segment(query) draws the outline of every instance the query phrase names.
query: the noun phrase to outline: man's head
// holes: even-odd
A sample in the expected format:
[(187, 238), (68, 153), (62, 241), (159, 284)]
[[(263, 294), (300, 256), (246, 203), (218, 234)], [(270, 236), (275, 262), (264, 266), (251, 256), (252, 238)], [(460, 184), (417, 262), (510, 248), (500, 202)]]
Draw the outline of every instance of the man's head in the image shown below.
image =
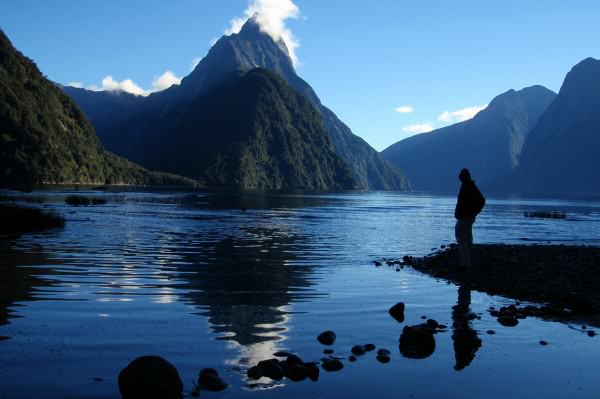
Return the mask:
[(459, 180), (463, 183), (470, 181), (471, 181), (471, 175), (468, 169), (466, 168), (464, 168), (460, 171), (459, 176)]

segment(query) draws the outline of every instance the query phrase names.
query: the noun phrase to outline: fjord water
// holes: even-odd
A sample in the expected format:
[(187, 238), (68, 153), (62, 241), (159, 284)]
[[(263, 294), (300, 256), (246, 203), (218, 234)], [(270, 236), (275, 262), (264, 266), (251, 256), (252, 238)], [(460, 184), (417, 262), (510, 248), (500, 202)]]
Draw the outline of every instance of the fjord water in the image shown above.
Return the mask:
[[(66, 215), (66, 228), (16, 237), (0, 254), (2, 278), (14, 281), (0, 303), (0, 398), (118, 398), (117, 373), (137, 356), (148, 354), (164, 356), (178, 368), (188, 394), (200, 368), (214, 367), (231, 387), (216, 394), (202, 392), (203, 397), (365, 398), (588, 397), (600, 389), (596, 366), (600, 353), (599, 338), (589, 338), (581, 327), (590, 320), (563, 322), (526, 318), (513, 328), (500, 326), (486, 309), (515, 301), (471, 291), (470, 310), (480, 317), (467, 322), (482, 342), (473, 361), (458, 372), (452, 338), (453, 306), (457, 304), (457, 287), (407, 268), (374, 267), (373, 260), (397, 259), (405, 255), (422, 256), (453, 241), (453, 197), (382, 193), (346, 193), (322, 195), (211, 192), (178, 193), (156, 192), (92, 193), (106, 198), (107, 205), (74, 208), (63, 204), (68, 191), (33, 192), (48, 199), (43, 206)], [(600, 202), (567, 201), (490, 200), (474, 228), (475, 240), (482, 243), (552, 243), (600, 245)], [(296, 353), (306, 361), (319, 361), (325, 348), (315, 340), (318, 334), (327, 329), (334, 330), (338, 338), (332, 348), (346, 366), (340, 372), (322, 372), (318, 382), (248, 381), (244, 375), (247, 368), (283, 349)], [(429, 358), (419, 360), (403, 358), (397, 347), (402, 326), (423, 322), (423, 315), (450, 326), (447, 332), (436, 334), (436, 350)], [(368, 343), (391, 350), (391, 363), (380, 364), (372, 351), (352, 363), (347, 360), (352, 345)], [(568, 213), (565, 220), (523, 218), (525, 210), (556, 210)], [(388, 308), (399, 301), (406, 302), (406, 321), (401, 325), (387, 314)]]

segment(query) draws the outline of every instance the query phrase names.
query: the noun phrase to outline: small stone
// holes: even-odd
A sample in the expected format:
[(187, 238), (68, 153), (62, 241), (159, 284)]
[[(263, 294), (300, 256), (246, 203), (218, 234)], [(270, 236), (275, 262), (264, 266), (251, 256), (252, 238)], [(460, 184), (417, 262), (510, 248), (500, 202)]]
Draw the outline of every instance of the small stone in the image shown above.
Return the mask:
[(414, 326), (405, 326), (400, 337), (400, 341), (399, 348), (402, 355), (408, 358), (419, 359), (423, 359), (429, 357), (435, 350), (435, 339), (433, 335), (433, 331), (428, 327), (421, 325)]
[(263, 377), (263, 374), (261, 368), (257, 366), (252, 366), (254, 367), (249, 368), (247, 372), (248, 379), (249, 378), (253, 380), (257, 380)]
[(290, 354), (287, 358), (287, 365), (291, 367), (292, 366), (298, 364), (302, 365), (304, 362), (301, 358), (296, 355), (292, 354)]
[(594, 337), (596, 334), (596, 332), (592, 330), (588, 330), (587, 333), (588, 336), (590, 337)]
[(427, 320), (426, 324), (431, 328), (435, 329), (439, 327), (439, 323), (436, 320), (432, 319), (427, 319)]
[(421, 315), (421, 319), (427, 319), (427, 316), (423, 315), (422, 317)]
[(348, 359), (351, 362), (355, 362), (357, 360), (356, 356), (352, 355), (350, 355)]
[(377, 351), (377, 355), (380, 356), (388, 356), (392, 353), (388, 350), (383, 348)]
[(391, 307), (388, 312), (395, 320), (401, 323), (404, 322), (404, 316), (405, 304), (402, 302), (398, 302), (398, 303)]
[(341, 370), (344, 367), (342, 363), (337, 359), (325, 359), (327, 360), (323, 361), (322, 367), (325, 371), (332, 372)]
[(377, 355), (376, 358), (380, 363), (389, 363), (391, 359), (389, 356), (385, 355)]
[(365, 354), (365, 351), (363, 346), (359, 345), (356, 345), (351, 348), (351, 351), (354, 355), (359, 356)]
[(336, 338), (336, 336), (335, 332), (329, 330), (320, 334), (317, 338), (317, 339), (321, 344), (326, 345), (331, 345), (335, 342)]
[(322, 351), (324, 352), (322, 353), (329, 355), (329, 354), (333, 354), (334, 352), (334, 350), (332, 349), (326, 349)]
[(200, 371), (198, 379), (198, 384), (201, 389), (211, 392), (218, 392), (223, 390), (227, 388), (228, 384), (224, 382), (215, 370), (211, 368), (207, 368)]
[(95, 377), (94, 380), (96, 382), (102, 382), (104, 379), (100, 377)]
[(544, 340), (540, 340), (539, 343), (540, 345), (544, 346), (548, 345), (548, 342)]
[(286, 369), (284, 374), (285, 376), (286, 377), (292, 381), (296, 382), (301, 381), (307, 378), (308, 376), (308, 368), (301, 364), (294, 364), (292, 365)]
[(316, 382), (319, 378), (320, 370), (317, 364), (313, 362), (309, 362), (304, 365), (307, 369), (308, 378), (312, 381)]
[(498, 317), (497, 320), (501, 325), (508, 327), (513, 327), (517, 325), (518, 325), (518, 321), (515, 317), (511, 316), (504, 315)]
[(488, 333), (486, 334), (493, 335), (496, 333), (495, 331), (490, 329), (490, 330), (485, 331)]
[(369, 343), (363, 346), (364, 350), (368, 352), (372, 351), (377, 347), (373, 344)]
[(381, 262), (377, 261), (373, 261), (374, 265), (377, 267), (381, 266), (382, 264)]
[(267, 377), (273, 380), (281, 380), (283, 377), (283, 370), (278, 360), (276, 359), (270, 359), (264, 360), (259, 362), (257, 366), (262, 370), (263, 376)]

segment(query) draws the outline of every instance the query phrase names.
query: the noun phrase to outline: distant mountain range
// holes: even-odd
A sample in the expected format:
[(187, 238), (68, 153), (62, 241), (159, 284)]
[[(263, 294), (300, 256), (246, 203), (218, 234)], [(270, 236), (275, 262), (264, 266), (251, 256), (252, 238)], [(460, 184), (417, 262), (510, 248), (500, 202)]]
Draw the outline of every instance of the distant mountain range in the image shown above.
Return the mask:
[[(209, 184), (233, 185), (243, 187), (275, 188), (279, 187), (380, 189), (385, 190), (410, 190), (410, 184), (402, 171), (387, 161), (363, 140), (357, 136), (327, 108), (323, 106), (312, 88), (296, 74), (293, 65), (283, 41), (277, 42), (261, 30), (254, 18), (250, 18), (239, 33), (221, 37), (189, 76), (184, 78), (180, 84), (145, 98), (122, 93), (117, 94), (65, 87), (64, 91), (75, 100), (89, 117), (103, 143), (115, 153), (149, 167), (154, 167), (205, 180)], [(284, 138), (291, 127), (298, 132), (296, 148), (305, 147), (302, 152), (293, 151), (282, 153), (280, 147), (258, 140), (267, 120), (254, 115), (235, 122), (249, 157), (262, 162), (242, 162), (232, 156), (241, 152), (226, 147), (235, 143), (221, 141), (221, 130), (228, 129), (237, 115), (223, 105), (219, 110), (225, 117), (219, 120), (213, 118), (211, 124), (194, 125), (204, 119), (199, 114), (198, 102), (206, 104), (204, 97), (211, 96), (221, 98), (219, 93), (232, 90), (240, 76), (255, 68), (266, 69), (282, 77), (287, 83), (285, 87), (278, 81), (273, 85), (287, 92), (289, 85), (309, 101), (308, 105), (294, 100), (294, 106), (301, 105), (305, 115), (300, 118), (312, 121), (307, 124), (294, 124), (276, 108), (274, 117), (286, 121), (283, 125), (270, 124), (269, 128), (272, 133)], [(228, 158), (220, 158), (220, 172), (206, 158), (196, 162), (165, 154), (166, 148), (174, 154), (180, 151), (206, 154), (205, 149), (210, 148), (231, 154)], [(327, 176), (309, 177), (309, 169), (299, 170), (312, 164), (307, 159), (329, 160), (314, 170), (333, 172)], [(261, 104), (244, 104), (248, 107), (264, 108), (264, 104), (277, 103), (282, 99), (270, 98)], [(347, 166), (331, 167), (340, 163), (329, 155), (330, 148)], [(261, 72), (261, 82), (277, 80), (273, 75)], [(259, 179), (229, 178), (244, 175), (265, 176)], [(301, 168), (288, 174), (281, 171), (294, 165)], [(302, 180), (287, 181), (287, 175), (304, 176)], [(263, 96), (273, 94), (276, 98), (283, 91), (263, 91)], [(248, 93), (246, 101), (255, 101), (263, 98)], [(323, 130), (329, 135), (328, 141), (323, 141), (319, 136)], [(299, 117), (298, 110), (289, 108), (285, 111)], [(349, 177), (343, 169), (352, 171)], [(285, 98), (295, 97), (286, 93)], [(242, 167), (252, 169), (243, 172)]]
[(510, 90), (494, 98), (485, 109), (481, 111), (472, 119), (430, 132), (412, 136), (389, 147), (382, 152), (385, 158), (402, 168), (408, 175), (415, 190), (445, 192), (454, 192), (460, 184), (457, 177), (460, 170), (464, 167), (468, 167), (482, 189), (495, 191), (505, 184), (505, 180), (519, 164), (523, 145), (529, 132), (535, 125), (542, 114), (555, 97), (555, 93), (541, 86), (534, 86), (518, 91)]
[(600, 61), (588, 58), (577, 65), (568, 73), (558, 95), (540, 86), (534, 86), (518, 91), (511, 90), (493, 99), (489, 106), (470, 120), (405, 139), (385, 149), (382, 153), (386, 158), (404, 170), (416, 190), (439, 192), (457, 192), (459, 185), (457, 175), (461, 168), (468, 167), (482, 189), (491, 194), (550, 197), (599, 196), (600, 190)]
[(4, 32), (0, 30), (0, 187), (27, 188), (37, 184), (58, 183), (165, 185), (193, 185), (197, 183), (189, 179), (163, 173), (152, 172), (106, 151), (101, 144), (87, 119), (74, 102), (56, 85), (45, 78), (34, 63), (14, 48)]

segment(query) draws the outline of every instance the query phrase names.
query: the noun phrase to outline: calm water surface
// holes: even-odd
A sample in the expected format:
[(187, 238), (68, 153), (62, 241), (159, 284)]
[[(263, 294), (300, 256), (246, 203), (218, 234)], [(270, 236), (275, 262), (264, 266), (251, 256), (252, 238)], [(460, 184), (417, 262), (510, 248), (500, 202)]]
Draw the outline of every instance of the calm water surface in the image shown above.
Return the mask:
[[(580, 327), (589, 321), (563, 323), (527, 318), (514, 328), (500, 326), (486, 309), (514, 302), (475, 291), (458, 296), (458, 287), (405, 268), (374, 267), (373, 260), (408, 255), (422, 256), (453, 240), (455, 198), (384, 193), (326, 195), (199, 193), (92, 193), (107, 198), (106, 206), (71, 207), (64, 204), (65, 191), (32, 193), (48, 199), (43, 206), (65, 214), (66, 228), (15, 238), (0, 254), (0, 277), (10, 282), (8, 290), (0, 295), (0, 398), (118, 398), (117, 375), (135, 357), (146, 354), (162, 355), (178, 367), (188, 395), (199, 369), (215, 367), (231, 386), (222, 393), (202, 393), (203, 397), (312, 398), (505, 398), (590, 398), (600, 390), (597, 367), (600, 356), (600, 337), (589, 338)], [(479, 243), (554, 243), (600, 245), (600, 202), (490, 200), (473, 231)], [(294, 351), (306, 361), (321, 359), (323, 348), (314, 338), (327, 328), (336, 331), (335, 355), (346, 358), (354, 344), (372, 343), (392, 352), (390, 364), (380, 364), (372, 352), (351, 363), (343, 358), (344, 369), (333, 374), (322, 371), (319, 382), (246, 381), (245, 370), (279, 350)], [(423, 360), (403, 358), (397, 344), (403, 326), (421, 323), (424, 315), (450, 326), (449, 332), (436, 334), (436, 351)], [(452, 338), (452, 325), (465, 324), (481, 342), (473, 360), (456, 371), (457, 360)], [(524, 219), (523, 210), (559, 210), (567, 213), (567, 220)], [(406, 302), (406, 322), (400, 325), (386, 313), (388, 308), (399, 301)], [(459, 300), (462, 307), (469, 307), (480, 319), (462, 320), (452, 308)], [(550, 343), (541, 347), (541, 339)]]

